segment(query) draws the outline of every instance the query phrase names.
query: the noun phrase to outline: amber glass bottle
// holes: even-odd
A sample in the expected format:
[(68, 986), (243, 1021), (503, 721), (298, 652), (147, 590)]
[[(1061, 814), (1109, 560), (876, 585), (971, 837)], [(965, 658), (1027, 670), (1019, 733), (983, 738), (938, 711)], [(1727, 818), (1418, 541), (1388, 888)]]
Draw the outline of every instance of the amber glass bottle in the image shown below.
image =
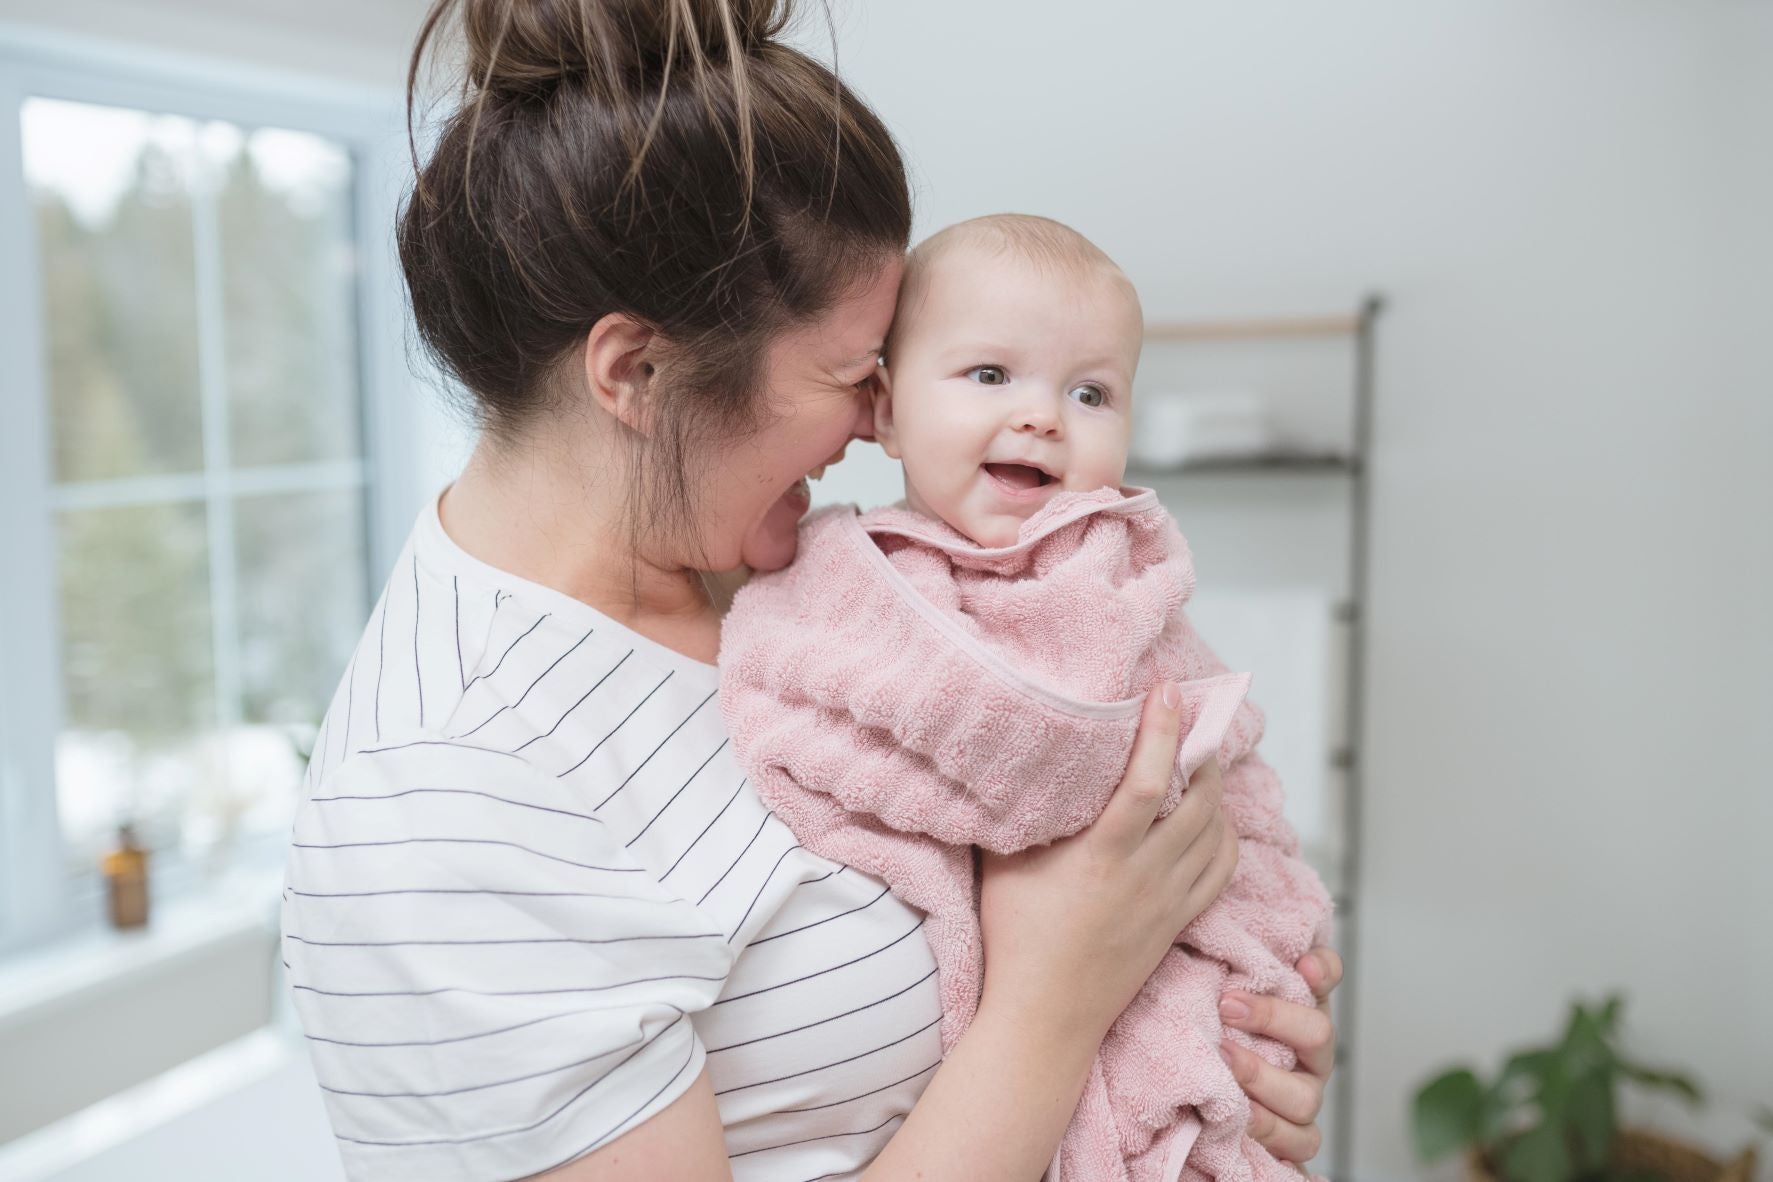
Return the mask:
[(125, 823), (118, 827), (117, 847), (105, 854), (101, 862), (101, 870), (107, 884), (108, 912), (111, 925), (120, 930), (144, 927), (148, 919), (149, 896), (148, 885), (148, 850), (138, 845), (132, 825)]

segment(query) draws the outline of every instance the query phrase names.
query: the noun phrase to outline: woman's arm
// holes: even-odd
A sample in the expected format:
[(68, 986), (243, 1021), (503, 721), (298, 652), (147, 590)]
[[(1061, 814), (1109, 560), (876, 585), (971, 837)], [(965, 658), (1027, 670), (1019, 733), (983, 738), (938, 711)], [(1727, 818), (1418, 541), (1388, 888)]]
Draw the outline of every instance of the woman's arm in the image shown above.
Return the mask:
[(688, 1090), (672, 1103), (620, 1137), (559, 1168), (518, 1180), (522, 1182), (730, 1182), (732, 1174), (724, 1143), (724, 1133), (710, 1077), (705, 1067)]

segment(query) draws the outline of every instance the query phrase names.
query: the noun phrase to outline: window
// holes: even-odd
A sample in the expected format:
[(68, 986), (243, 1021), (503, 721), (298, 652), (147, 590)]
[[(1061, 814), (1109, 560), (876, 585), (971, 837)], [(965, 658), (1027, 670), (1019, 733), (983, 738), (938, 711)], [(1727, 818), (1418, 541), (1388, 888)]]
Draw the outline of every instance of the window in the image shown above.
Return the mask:
[(0, 659), (9, 684), (0, 713), (0, 949), (97, 920), (96, 861), (126, 819), (155, 851), (156, 895), (247, 862), (279, 863), (306, 754), (379, 584), (389, 498), (374, 475), (389, 469), (393, 432), (377, 432), (376, 395), (391, 402), (384, 336), (399, 323), (389, 297), (390, 270), (359, 226), (392, 224), (392, 208), (369, 188), (388, 129), (385, 95), (363, 112), (342, 112), (295, 85), (284, 95), (93, 72), (0, 45), (0, 80), (17, 137), (0, 137), (17, 162), (0, 173), (0, 234), (0, 282), (27, 314), (6, 318), (6, 397), (0, 460), (7, 571), (0, 578)]

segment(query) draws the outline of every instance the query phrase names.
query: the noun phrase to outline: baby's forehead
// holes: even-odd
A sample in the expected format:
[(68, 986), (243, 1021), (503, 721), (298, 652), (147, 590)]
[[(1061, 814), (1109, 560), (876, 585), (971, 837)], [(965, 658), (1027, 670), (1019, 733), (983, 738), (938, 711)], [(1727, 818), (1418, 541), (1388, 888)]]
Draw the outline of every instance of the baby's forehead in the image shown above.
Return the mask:
[(1142, 314), (1135, 287), (1117, 265), (1103, 255), (1036, 256), (1012, 246), (970, 239), (944, 244), (940, 251), (910, 263), (901, 293), (894, 335), (913, 324), (921, 328), (959, 327), (957, 319), (985, 315), (1004, 305), (1023, 305), (1037, 301), (1071, 309), (1085, 302), (1098, 307), (1111, 302), (1122, 331), (1136, 338), (1142, 336)]
[(1115, 277), (1131, 286), (1121, 269), (1108, 257), (1083, 238), (1064, 249), (1006, 238), (986, 230), (967, 233), (946, 233), (935, 236), (910, 253), (907, 260), (906, 282), (953, 282), (958, 278), (983, 274), (1008, 273), (1056, 285), (1075, 285)]

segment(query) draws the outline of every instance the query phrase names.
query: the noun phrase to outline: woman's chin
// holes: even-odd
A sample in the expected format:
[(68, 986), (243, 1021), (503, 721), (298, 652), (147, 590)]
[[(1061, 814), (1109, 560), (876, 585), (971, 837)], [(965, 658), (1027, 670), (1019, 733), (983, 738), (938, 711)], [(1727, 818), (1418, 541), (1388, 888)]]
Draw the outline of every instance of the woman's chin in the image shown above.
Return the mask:
[(810, 494), (804, 481), (799, 481), (780, 497), (746, 536), (741, 548), (741, 562), (753, 571), (764, 572), (782, 569), (792, 562), (797, 553), (799, 522), (810, 506)]
[(797, 533), (790, 533), (785, 539), (756, 537), (748, 540), (743, 550), (742, 564), (755, 572), (764, 573), (783, 569), (791, 563), (796, 556), (798, 541)]

